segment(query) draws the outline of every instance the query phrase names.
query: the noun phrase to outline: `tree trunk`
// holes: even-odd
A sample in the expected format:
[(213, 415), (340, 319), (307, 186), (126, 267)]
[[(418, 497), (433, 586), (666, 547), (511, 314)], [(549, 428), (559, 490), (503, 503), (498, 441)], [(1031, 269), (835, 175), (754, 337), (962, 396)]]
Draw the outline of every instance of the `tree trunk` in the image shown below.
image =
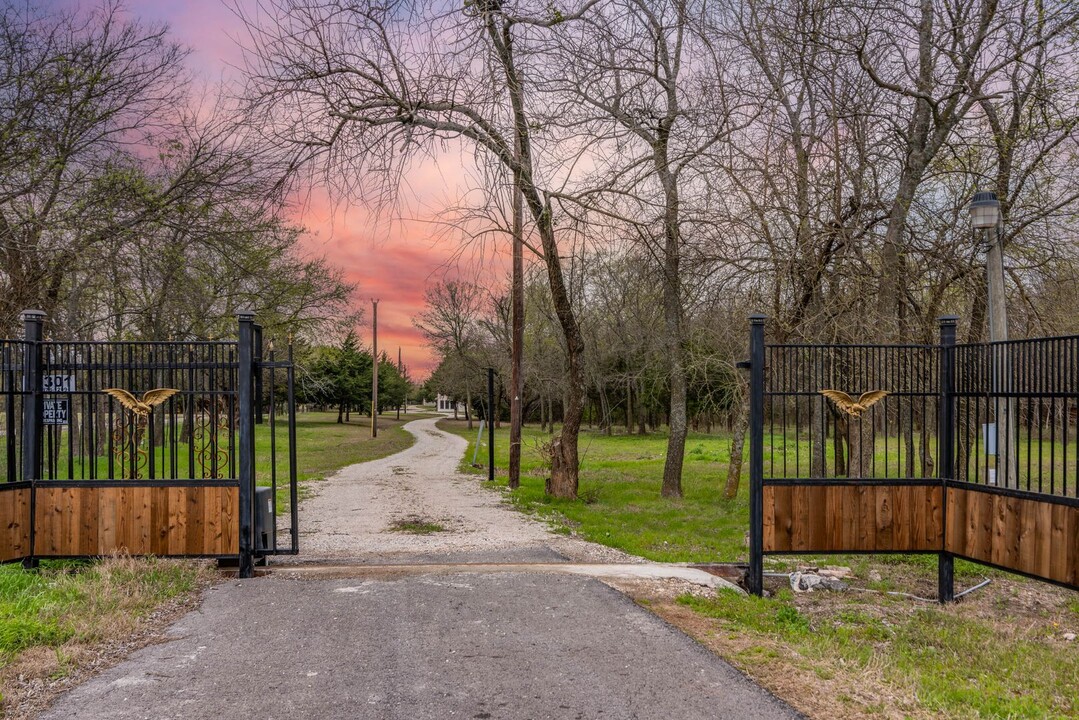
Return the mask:
[[(518, 178), (515, 176), (513, 193), (511, 310), (511, 351), (510, 434), (508, 484), (510, 488), (517, 488), (520, 484), (521, 448), (523, 419), (524, 379), (523, 374), (524, 316), (525, 312), (523, 266), (523, 217), (524, 205)], [(515, 130), (515, 154), (519, 163), (521, 139)]]
[(664, 341), (670, 367), (670, 401), (669, 432), (661, 495), (668, 498), (679, 498), (683, 496), (681, 480), (687, 431), (687, 380), (684, 362), (683, 319), (680, 270), (680, 252), (679, 201), (676, 181), (667, 168), (666, 141), (655, 151), (657, 168), (663, 181), (666, 199), (665, 220), (665, 244), (663, 277)]
[(744, 445), (749, 423), (749, 398), (743, 383), (743, 388), (738, 406), (731, 443), (730, 455), (724, 495), (728, 500), (736, 497), (738, 493), (743, 462)]
[(470, 389), (466, 389), (465, 418), (466, 416), (467, 430), (473, 430), (473, 423), (471, 411), (471, 393)]
[(860, 419), (853, 423), (848, 420), (849, 466), (848, 478), (873, 478), (873, 466), (875, 446), (875, 424), (873, 416), (867, 412)]
[(637, 386), (638, 426), (638, 434), (643, 436), (647, 434), (647, 409), (642, 399), (642, 394), (639, 381)]
[(601, 428), (608, 437), (612, 434), (612, 425), (608, 399), (605, 387), (600, 387), (599, 392), (601, 415)]
[(583, 415), (585, 391), (584, 364), (584, 341), (564, 279), (558, 244), (555, 235), (550, 201), (534, 183), (529, 117), (525, 108), (524, 85), (517, 69), (512, 46), (512, 23), (498, 9), (486, 13), (486, 29), (505, 73), (516, 138), (515, 157), (501, 156), (500, 160), (513, 170), (515, 184), (533, 218), (541, 242), (553, 307), (563, 333), (566, 353), (565, 366), (566, 381), (562, 429), (559, 437), (552, 444), (551, 494), (560, 498), (576, 499), (578, 487), (578, 436)]
[(845, 445), (849, 425), (844, 419), (836, 419), (834, 426), (833, 440), (834, 458), (834, 475), (837, 477), (848, 477), (848, 471), (847, 467)]
[(811, 406), (811, 442), (810, 475), (814, 478), (825, 478), (827, 474), (826, 452), (828, 411), (824, 406), (823, 398), (812, 398), (810, 402)]

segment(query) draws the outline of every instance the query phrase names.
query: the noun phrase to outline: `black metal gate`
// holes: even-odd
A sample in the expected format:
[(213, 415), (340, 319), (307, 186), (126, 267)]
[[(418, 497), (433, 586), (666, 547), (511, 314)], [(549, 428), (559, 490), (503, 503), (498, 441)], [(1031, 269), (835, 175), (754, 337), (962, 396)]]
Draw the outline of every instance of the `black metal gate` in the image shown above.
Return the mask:
[[(291, 345), (285, 358), (278, 359), (272, 347), (263, 353), (261, 331), (250, 312), (239, 313), (237, 341), (67, 342), (42, 340), (43, 313), (24, 312), (24, 339), (1, 342), (5, 481), (0, 487), (0, 561), (20, 560), (32, 566), (39, 558), (97, 556), (120, 550), (139, 555), (215, 557), (237, 561), (241, 577), (250, 577), (255, 562), (270, 555), (298, 553), (294, 380)], [(278, 513), (287, 507), (289, 523), (279, 528)]]
[(1079, 336), (983, 344), (956, 345), (956, 317), (941, 317), (938, 345), (852, 345), (766, 344), (764, 316), (752, 317), (750, 339), (750, 588), (761, 593), (764, 555), (808, 553), (932, 553), (938, 556), (940, 598), (953, 598), (952, 558), (961, 557), (1069, 587), (1079, 585)]

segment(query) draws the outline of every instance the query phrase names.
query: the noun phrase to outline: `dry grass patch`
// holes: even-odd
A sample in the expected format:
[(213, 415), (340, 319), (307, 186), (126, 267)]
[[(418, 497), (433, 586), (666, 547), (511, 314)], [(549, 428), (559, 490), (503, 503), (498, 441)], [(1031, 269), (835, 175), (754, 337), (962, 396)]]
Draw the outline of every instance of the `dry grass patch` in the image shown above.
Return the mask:
[[(874, 591), (861, 581), (862, 592), (793, 594), (776, 585), (774, 597), (764, 600), (727, 593), (708, 598), (688, 594), (673, 600), (668, 596), (637, 596), (638, 600), (671, 623), (675, 624), (808, 716), (822, 718), (1025, 718), (1074, 717), (1079, 714), (1079, 643), (1064, 638), (1079, 627), (1079, 595), (1046, 585), (1005, 577), (994, 577), (993, 584), (956, 604), (947, 607)], [(923, 581), (910, 577), (911, 587)]]
[(12, 565), (0, 567), (0, 687), (5, 717), (31, 717), (61, 691), (112, 665), (137, 648), (159, 639), (161, 629), (197, 603), (198, 592), (219, 577), (211, 563), (118, 556), (96, 562), (46, 561), (36, 572)]

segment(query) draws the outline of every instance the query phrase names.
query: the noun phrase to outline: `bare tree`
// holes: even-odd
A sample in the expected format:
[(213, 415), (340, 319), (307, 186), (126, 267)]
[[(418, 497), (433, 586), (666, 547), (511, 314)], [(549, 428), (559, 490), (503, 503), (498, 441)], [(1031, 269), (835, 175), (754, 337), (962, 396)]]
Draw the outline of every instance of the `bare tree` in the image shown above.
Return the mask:
[(566, 393), (562, 433), (554, 443), (551, 490), (558, 497), (576, 497), (578, 472), (577, 438), (583, 405), (583, 342), (564, 276), (550, 195), (543, 190), (528, 103), (531, 88), (527, 62), (520, 51), (525, 31), (541, 35), (575, 15), (545, 11), (535, 16), (513, 14), (494, 1), (469, 3), (463, 11), (437, 12), (424, 3), (339, 2), (262, 2), (259, 17), (249, 16), (250, 46), (247, 53), (252, 118), (296, 150), (295, 164), (321, 158), (324, 174), (349, 191), (393, 192), (410, 156), (450, 141), (464, 141), (503, 164), (513, 175), (539, 238), (553, 302), (566, 343)]
[[(460, 366), (470, 369), (474, 374), (479, 374), (480, 368), (476, 360), (478, 345), (477, 328), (485, 294), (481, 288), (471, 282), (447, 281), (429, 287), (425, 293), (426, 309), (414, 320), (414, 324), (443, 358), (448, 357), (456, 358)], [(471, 410), (472, 404), (471, 383), (465, 383), (465, 412), (469, 430), (473, 427)]]
[(686, 281), (693, 273), (700, 241), (702, 209), (708, 196), (700, 162), (714, 147), (725, 142), (738, 118), (726, 80), (724, 50), (713, 42), (707, 21), (713, 8), (709, 2), (614, 0), (598, 5), (559, 35), (562, 53), (558, 63), (567, 75), (560, 81), (565, 98), (558, 111), (567, 125), (587, 126), (594, 139), (589, 154), (601, 166), (589, 186), (576, 189), (572, 197), (599, 216), (592, 221), (618, 222), (654, 256), (662, 289), (663, 335), (670, 390), (669, 433), (662, 488), (663, 497), (681, 497), (681, 478), (687, 429)]

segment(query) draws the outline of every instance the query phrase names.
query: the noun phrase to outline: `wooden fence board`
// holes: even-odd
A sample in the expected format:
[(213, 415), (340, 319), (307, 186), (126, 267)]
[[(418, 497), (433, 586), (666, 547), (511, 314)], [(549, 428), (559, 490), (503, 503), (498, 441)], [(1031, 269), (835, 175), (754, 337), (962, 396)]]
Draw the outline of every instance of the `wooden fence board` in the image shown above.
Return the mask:
[(27, 487), (0, 487), (0, 562), (20, 559), (29, 555), (30, 541), (30, 499), (31, 489)]
[(860, 485), (853, 489), (845, 487), (844, 492), (852, 494), (853, 510), (857, 521), (858, 535), (853, 547), (868, 550), (875, 550), (876, 536), (876, 519), (875, 496), (870, 487)]

